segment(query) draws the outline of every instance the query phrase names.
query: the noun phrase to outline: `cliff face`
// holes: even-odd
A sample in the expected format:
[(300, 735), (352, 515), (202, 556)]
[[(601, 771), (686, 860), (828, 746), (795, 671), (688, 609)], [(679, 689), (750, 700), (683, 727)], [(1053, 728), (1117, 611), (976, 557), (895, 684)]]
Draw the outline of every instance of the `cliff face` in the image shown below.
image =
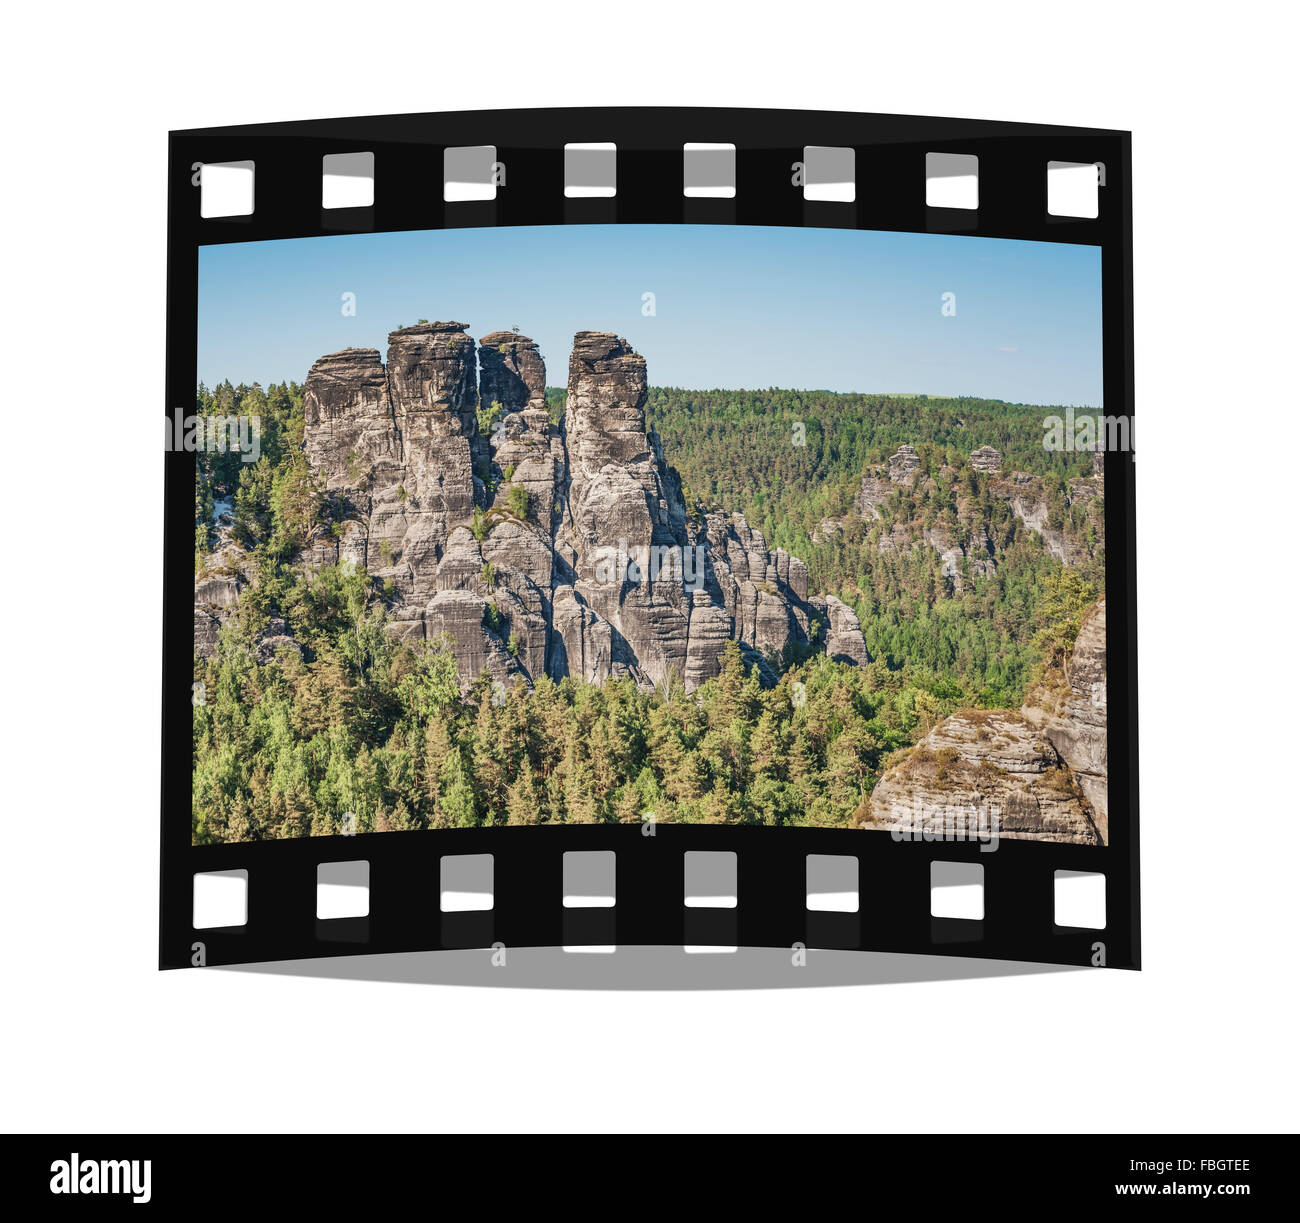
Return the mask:
[(1021, 713), (1044, 733), (1073, 774), (1090, 807), (1102, 842), (1108, 841), (1107, 753), (1106, 608), (1104, 598), (1090, 611), (1080, 627), (1065, 674), (1065, 683), (1054, 688), (1039, 687), (1030, 692)]
[(992, 828), (1002, 837), (1096, 844), (1108, 842), (1105, 656), (1105, 603), (1103, 599), (1085, 617), (1060, 686), (1035, 688), (1020, 711), (965, 711), (943, 720), (903, 759), (884, 772), (871, 795), (871, 817), (864, 827), (894, 830), (911, 836), (952, 834)]
[(570, 359), (563, 441), (567, 460), (561, 484), (562, 508), (553, 538), (558, 570), (553, 588), (557, 605), (551, 672), (603, 679), (606, 674), (631, 674), (657, 684), (672, 670), (685, 677), (693, 599), (687, 590), (681, 560), (694, 542), (687, 534), (679, 484), (645, 431), (646, 369), (644, 359), (611, 333), (579, 332)]
[[(842, 602), (810, 598), (805, 564), (767, 543), (740, 515), (708, 514), (689, 519), (678, 477), (645, 424), (646, 361), (613, 333), (579, 332), (570, 359), (566, 411), (559, 427), (549, 421), (545, 400), (546, 370), (533, 340), (512, 332), (492, 332), (476, 345), (461, 323), (439, 321), (392, 332), (385, 363), (373, 348), (324, 355), (313, 365), (304, 387), (305, 453), (342, 521), (341, 530), (314, 542), (300, 559), (308, 567), (350, 560), (382, 583), (396, 631), (408, 638), (448, 638), (467, 682), (485, 671), (498, 678), (572, 675), (593, 681), (625, 675), (648, 687), (676, 673), (690, 690), (718, 672), (723, 646), (731, 638), (770, 677), (767, 658), (793, 646), (819, 645), (852, 662), (869, 662), (855, 615)], [(205, 602), (201, 646), (211, 649), (219, 610)]]

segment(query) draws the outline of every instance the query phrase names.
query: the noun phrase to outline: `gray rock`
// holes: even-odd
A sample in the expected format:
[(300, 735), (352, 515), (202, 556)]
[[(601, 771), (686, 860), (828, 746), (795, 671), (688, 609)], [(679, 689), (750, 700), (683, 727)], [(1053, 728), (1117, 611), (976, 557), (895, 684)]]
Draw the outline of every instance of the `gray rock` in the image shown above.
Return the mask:
[(830, 658), (861, 665), (871, 662), (858, 619), (852, 609), (836, 597), (828, 595), (825, 600), (828, 623), (826, 651)]
[[(545, 366), (533, 340), (513, 332), (491, 332), (476, 346), (459, 322), (422, 324), (391, 333), (386, 367), (375, 350), (345, 350), (313, 364), (306, 387), (306, 454), (328, 490), (343, 505), (345, 524), (340, 539), (315, 539), (299, 560), (312, 568), (350, 558), (393, 590), (389, 603), (395, 632), (406, 638), (446, 636), (468, 683), (484, 672), (497, 676), (575, 675), (593, 681), (623, 674), (649, 686), (676, 674), (690, 690), (717, 673), (725, 641), (735, 639), (769, 682), (775, 674), (765, 660), (793, 645), (808, 646), (818, 604), (810, 600), (805, 562), (774, 548), (739, 515), (707, 514), (698, 524), (688, 521), (679, 479), (645, 422), (646, 365), (624, 340), (610, 333), (579, 332), (571, 355), (565, 417), (558, 428), (547, 418)], [(836, 600), (834, 648), (844, 659), (867, 661), (853, 611)], [(479, 434), (477, 406), (499, 404), (489, 435)], [(519, 488), (528, 492), (526, 514), (519, 507)]]
[(900, 762), (887, 769), (871, 794), (871, 814), (863, 827), (890, 830), (909, 837), (967, 837), (994, 832), (998, 837), (1095, 844), (1102, 842), (1087, 801), (1048, 737), (1021, 715), (1008, 711), (971, 711), (953, 714), (938, 725)]
[(194, 650), (203, 657), (212, 657), (216, 652), (222, 620), (201, 607), (196, 606), (194, 612)]
[(238, 601), (241, 583), (237, 577), (229, 575), (216, 575), (200, 578), (195, 585), (194, 598), (196, 605), (206, 605), (222, 608), (234, 606)]
[(1066, 669), (1067, 691), (1034, 690), (1021, 711), (1023, 716), (1042, 729), (1074, 775), (1088, 801), (1103, 844), (1108, 841), (1107, 677), (1106, 671), (1106, 604), (1103, 598), (1082, 622)]
[(863, 478), (855, 503), (856, 510), (862, 518), (881, 518), (879, 508), (893, 493), (890, 480), (881, 478), (869, 471)]
[(912, 483), (921, 466), (921, 461), (913, 446), (904, 442), (889, 460), (889, 480), (894, 483)]

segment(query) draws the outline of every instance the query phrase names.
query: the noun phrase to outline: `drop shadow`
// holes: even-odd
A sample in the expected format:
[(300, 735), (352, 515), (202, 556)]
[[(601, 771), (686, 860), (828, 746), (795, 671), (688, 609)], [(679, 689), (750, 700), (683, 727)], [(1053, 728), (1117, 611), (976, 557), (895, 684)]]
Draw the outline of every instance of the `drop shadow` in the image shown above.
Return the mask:
[(567, 952), (559, 948), (508, 948), (494, 954), (489, 948), (364, 955), (226, 966), (224, 970), (274, 975), (411, 984), (544, 989), (639, 991), (734, 990), (888, 985), (1030, 975), (1087, 970), (1071, 966), (924, 955), (809, 949), (803, 965), (795, 966), (796, 952), (785, 948), (742, 948), (732, 953), (686, 953), (681, 947), (627, 946), (610, 953)]

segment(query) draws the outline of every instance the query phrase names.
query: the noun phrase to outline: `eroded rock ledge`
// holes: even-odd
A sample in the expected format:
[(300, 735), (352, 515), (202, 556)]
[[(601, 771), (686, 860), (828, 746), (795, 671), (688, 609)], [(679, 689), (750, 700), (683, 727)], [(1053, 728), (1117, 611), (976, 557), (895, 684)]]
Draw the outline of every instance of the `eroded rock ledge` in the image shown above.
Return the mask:
[(909, 837), (961, 836), (973, 829), (992, 829), (1005, 838), (1096, 844), (1108, 842), (1106, 727), (1105, 603), (1102, 599), (1084, 619), (1060, 686), (1035, 688), (1020, 711), (980, 710), (957, 712), (940, 723), (882, 775), (871, 796), (871, 814), (863, 827), (892, 830)]

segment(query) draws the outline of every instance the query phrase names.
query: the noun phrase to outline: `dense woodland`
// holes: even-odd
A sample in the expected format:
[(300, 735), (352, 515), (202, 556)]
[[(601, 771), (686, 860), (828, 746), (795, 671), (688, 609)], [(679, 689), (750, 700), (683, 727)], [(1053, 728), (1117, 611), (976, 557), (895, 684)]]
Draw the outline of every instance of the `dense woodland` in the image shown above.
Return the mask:
[[(933, 493), (906, 491), (885, 508), (890, 516), (945, 514), (950, 503), (980, 506), (979, 482), (941, 469), (987, 441), (1008, 454), (1007, 466), (1044, 472), (1055, 458), (1041, 450), (1041, 407), (784, 393), (651, 391), (652, 417), (695, 502), (745, 511), (767, 536), (809, 561), (815, 590), (841, 591), (858, 606), (873, 664), (859, 669), (817, 656), (793, 663), (767, 691), (731, 644), (720, 676), (689, 696), (675, 681), (649, 693), (624, 680), (597, 685), (566, 678), (494, 693), (486, 678), (462, 695), (454, 659), (441, 642), (400, 643), (386, 631), (383, 595), (367, 574), (329, 567), (310, 577), (292, 563), (310, 533), (336, 527), (302, 454), (302, 388), (290, 385), (199, 388), (197, 412), (261, 417), (260, 459), (244, 465), (238, 455), (196, 454), (196, 569), (221, 565), (211, 518), (218, 497), (233, 498), (232, 537), (247, 551), (253, 579), (224, 627), (216, 657), (194, 659), (193, 834), (197, 843), (370, 831), (542, 822), (711, 821), (849, 826), (865, 817), (872, 788), (889, 758), (959, 706), (1017, 704), (1036, 671), (1061, 664), (1085, 610), (1099, 594), (1098, 567), (1067, 568), (1046, 555), (1032, 533), (1018, 534), (993, 501), (985, 510), (1009, 536), (997, 574), (972, 580), (959, 595), (937, 570), (933, 548), (882, 557), (863, 532), (813, 546), (810, 532), (822, 518), (848, 510), (863, 469), (910, 440), (937, 477)], [(272, 617), (282, 618), (303, 653), (285, 649), (259, 662), (255, 643)], [(1083, 474), (1087, 456), (1054, 456), (1068, 474)], [(807, 447), (790, 445), (793, 419), (807, 422)]]

